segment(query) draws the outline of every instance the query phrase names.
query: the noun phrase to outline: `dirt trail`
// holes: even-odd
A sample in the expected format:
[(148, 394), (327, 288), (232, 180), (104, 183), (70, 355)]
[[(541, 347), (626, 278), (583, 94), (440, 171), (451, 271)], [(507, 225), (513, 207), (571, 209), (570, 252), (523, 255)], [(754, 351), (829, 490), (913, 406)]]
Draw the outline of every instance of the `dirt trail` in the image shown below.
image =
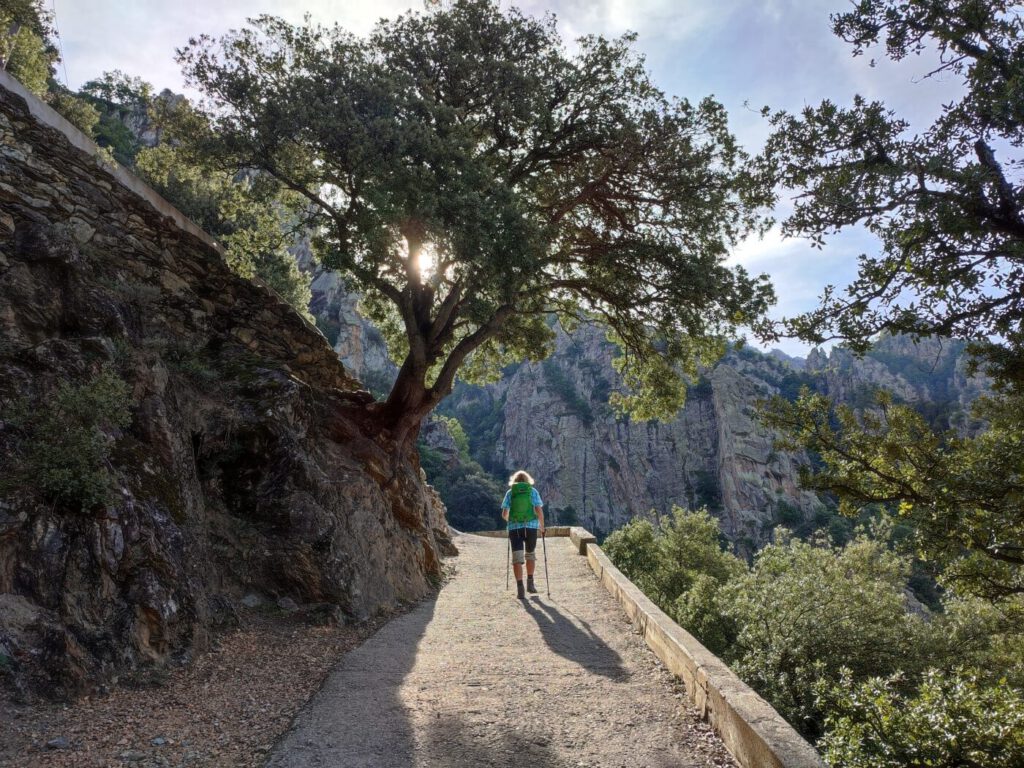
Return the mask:
[(545, 595), (543, 557), (538, 545), (538, 594), (522, 604), (505, 587), (505, 540), (463, 535), (455, 541), (462, 553), (454, 561), (457, 573), (435, 598), (387, 624), (377, 634), (346, 655), (268, 759), (267, 768), (351, 767), (356, 768), (461, 768), (520, 765), (541, 768), (593, 766), (658, 768), (735, 765), (719, 740), (683, 703), (679, 685), (662, 667), (566, 538), (551, 538), (547, 543), (552, 597)]

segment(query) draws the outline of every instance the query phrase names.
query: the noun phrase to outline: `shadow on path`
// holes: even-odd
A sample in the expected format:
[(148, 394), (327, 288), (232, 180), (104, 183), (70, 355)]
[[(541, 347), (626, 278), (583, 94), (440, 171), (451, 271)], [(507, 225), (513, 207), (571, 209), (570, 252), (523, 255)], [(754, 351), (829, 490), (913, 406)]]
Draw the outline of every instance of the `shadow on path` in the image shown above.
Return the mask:
[(537, 624), (544, 640), (552, 652), (580, 665), (589, 671), (616, 681), (625, 681), (630, 675), (623, 665), (620, 655), (606, 644), (601, 638), (592, 631), (588, 623), (577, 617), (570, 619), (555, 605), (543, 602), (537, 597), (523, 601), (526, 612)]
[(419, 643), (434, 615), (437, 596), (425, 600), (406, 614), (392, 620), (360, 646), (346, 654), (327, 680), (321, 690), (299, 714), (291, 728), (265, 763), (266, 768), (382, 768), (386, 766), (411, 766), (415, 764), (416, 744), (406, 704), (399, 695), (402, 682), (415, 665)]

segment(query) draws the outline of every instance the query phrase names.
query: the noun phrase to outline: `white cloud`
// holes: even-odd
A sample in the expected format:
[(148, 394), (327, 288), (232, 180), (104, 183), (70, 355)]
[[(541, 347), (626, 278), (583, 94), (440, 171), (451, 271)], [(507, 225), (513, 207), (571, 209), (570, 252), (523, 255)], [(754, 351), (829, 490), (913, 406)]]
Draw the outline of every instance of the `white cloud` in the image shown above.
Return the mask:
[[(762, 238), (750, 237), (736, 246), (727, 263), (741, 265), (753, 274), (768, 273), (776, 290), (777, 302), (769, 315), (774, 318), (792, 317), (816, 306), (825, 286), (833, 285), (842, 290), (856, 278), (857, 255), (876, 247), (875, 240), (865, 232), (853, 231), (831, 238), (822, 250), (814, 249), (808, 240), (801, 238), (784, 238), (779, 227), (775, 226)], [(788, 339), (764, 346), (751, 339), (751, 343), (763, 349), (777, 347), (792, 355), (806, 355), (809, 345), (798, 340)]]
[(244, 25), (246, 18), (272, 13), (298, 23), (308, 12), (316, 22), (329, 23), (337, 22), (357, 33), (366, 33), (381, 16), (392, 16), (411, 8), (422, 9), (422, 4), (387, 0), (371, 2), (346, 2), (342, 0), (311, 0), (276, 2), (265, 0), (181, 0), (172, 4), (162, 0), (96, 0), (74, 3), (64, 0), (56, 6), (70, 84), (74, 88), (105, 71), (119, 69), (150, 81), (159, 88), (166, 87), (179, 91), (183, 90), (181, 73), (174, 61), (174, 50), (186, 44), (189, 38), (204, 33), (216, 36)]
[(540, 2), (536, 0), (525, 0), (524, 2), (504, 3), (502, 5), (515, 5), (528, 13), (538, 15), (548, 11), (555, 13), (561, 22), (561, 32), (567, 41), (586, 34), (599, 33), (608, 36), (618, 36), (630, 30), (649, 40), (679, 41), (698, 33), (720, 15), (720, 9), (711, 6), (703, 0), (601, 0), (597, 2), (590, 0), (560, 0), (556, 2)]

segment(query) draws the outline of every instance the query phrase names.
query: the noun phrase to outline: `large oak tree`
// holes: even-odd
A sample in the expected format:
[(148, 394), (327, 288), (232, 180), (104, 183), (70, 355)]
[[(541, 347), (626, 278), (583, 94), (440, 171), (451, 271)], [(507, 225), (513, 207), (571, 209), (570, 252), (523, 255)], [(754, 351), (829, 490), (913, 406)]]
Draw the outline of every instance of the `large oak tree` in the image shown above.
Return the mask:
[(178, 52), (190, 84), (203, 92), (210, 130), (194, 147), (230, 167), (254, 169), (304, 197), (323, 263), (350, 276), (402, 365), (387, 400), (370, 406), (375, 424), (401, 446), (409, 444), (424, 416), (449, 392), (459, 369), (495, 370), (501, 360), (543, 357), (550, 350), (552, 316), (568, 323), (585, 316), (606, 324), (621, 349), (627, 390), (621, 400), (641, 416), (661, 415), (678, 407), (696, 363), (712, 359), (737, 325), (757, 323), (773, 297), (767, 280), (724, 265), (730, 246), (759, 224), (766, 191), (746, 169), (747, 159), (729, 132), (723, 106), (708, 98), (697, 104), (668, 98), (653, 85), (628, 36), (615, 40), (586, 36), (569, 49), (560, 38), (553, 18), (533, 19), (486, 0), (462, 0), (445, 9), (382, 20), (366, 38), (309, 23), (299, 26), (266, 15), (218, 40), (202, 36)]

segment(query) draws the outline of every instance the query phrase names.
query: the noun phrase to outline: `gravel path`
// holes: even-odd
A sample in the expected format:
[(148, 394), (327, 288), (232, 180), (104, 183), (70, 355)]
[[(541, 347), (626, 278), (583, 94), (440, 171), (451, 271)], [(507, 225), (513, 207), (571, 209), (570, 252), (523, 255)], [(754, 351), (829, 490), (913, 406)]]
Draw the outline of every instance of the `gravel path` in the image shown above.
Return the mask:
[(455, 539), (461, 555), (453, 561), (457, 572), (436, 598), (389, 622), (376, 635), (346, 655), (267, 760), (268, 768), (350, 767), (355, 768), (463, 768), (520, 764), (538, 768), (609, 766), (656, 768), (735, 765), (720, 741), (682, 701), (679, 685), (663, 668), (566, 538), (548, 539), (551, 598), (545, 595), (542, 552), (538, 551), (538, 594), (522, 604), (505, 587), (505, 540), (463, 535)]

